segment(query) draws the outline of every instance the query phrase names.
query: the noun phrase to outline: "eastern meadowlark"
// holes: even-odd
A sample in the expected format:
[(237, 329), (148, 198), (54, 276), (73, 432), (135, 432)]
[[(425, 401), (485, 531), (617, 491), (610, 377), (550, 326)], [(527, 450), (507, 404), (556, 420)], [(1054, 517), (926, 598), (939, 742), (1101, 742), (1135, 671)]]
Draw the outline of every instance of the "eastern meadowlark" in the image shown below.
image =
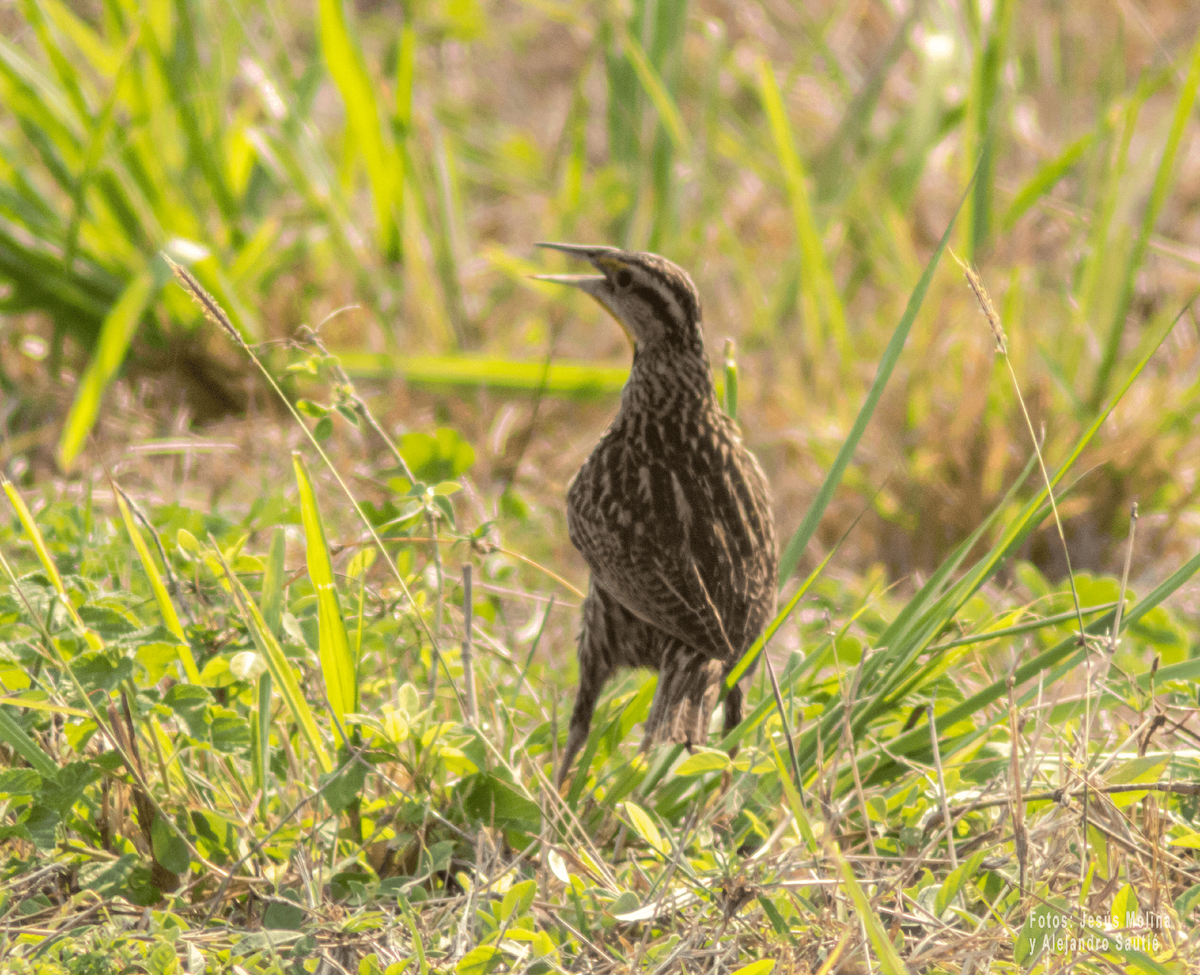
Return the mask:
[[(606, 680), (618, 667), (647, 667), (661, 673), (646, 727), (646, 742), (703, 743), (722, 682), (774, 614), (777, 585), (777, 548), (768, 484), (759, 464), (743, 444), (736, 424), (719, 408), (703, 339), (700, 300), (688, 274), (658, 255), (599, 246), (541, 244), (589, 261), (600, 274), (538, 276), (579, 288), (593, 297), (624, 327), (634, 346), (633, 363), (617, 415), (567, 489), (568, 534), (592, 571), (578, 646), (580, 682), (558, 778), (560, 785), (588, 735), (595, 704)], [(726, 697), (724, 726), (727, 732), (742, 721), (742, 691), (735, 686)]]

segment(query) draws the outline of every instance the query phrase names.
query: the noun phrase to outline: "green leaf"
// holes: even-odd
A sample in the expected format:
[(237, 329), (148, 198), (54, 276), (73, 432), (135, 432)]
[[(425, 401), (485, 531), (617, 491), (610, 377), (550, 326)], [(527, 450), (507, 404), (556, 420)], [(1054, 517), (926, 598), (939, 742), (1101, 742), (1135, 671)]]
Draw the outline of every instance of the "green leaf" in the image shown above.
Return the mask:
[(1111, 905), (1111, 915), (1114, 925), (1121, 928), (1132, 926), (1128, 920), (1131, 915), (1136, 915), (1139, 911), (1139, 903), (1135, 891), (1131, 884), (1126, 883), (1112, 900)]
[[(60, 573), (33, 516), (17, 488), (6, 477), (0, 476), (0, 486), (8, 497), (21, 525), (29, 536), (37, 553), (39, 562), (61, 600), (62, 604), (90, 647), (95, 650), (103, 649), (104, 643), (98, 635), (85, 627), (66, 590)], [(7, 562), (3, 562), (5, 570), (14, 586), (17, 581), (12, 575)]]
[(262, 923), (264, 928), (276, 930), (298, 931), (302, 929), (305, 916), (305, 912), (299, 905), (287, 903), (277, 900), (271, 900), (264, 911)]
[(367, 767), (362, 760), (354, 760), (336, 772), (321, 777), (321, 783), (324, 787), (323, 796), (333, 811), (338, 812), (348, 807), (362, 795), (366, 777)]
[(1048, 935), (1061, 930), (1061, 926), (1055, 926), (1056, 919), (1061, 924), (1061, 916), (1065, 913), (1066, 902), (1059, 898), (1049, 902), (1038, 901), (1027, 918), (1013, 948), (1014, 954), (1014, 961), (1026, 968), (1039, 956), (1043, 946), (1043, 939)]
[(503, 959), (503, 955), (499, 948), (493, 945), (482, 945), (473, 949), (461, 958), (455, 966), (455, 971), (460, 975), (486, 975)]
[(607, 366), (591, 363), (553, 362), (547, 367), (544, 362), (469, 355), (435, 356), (406, 356), (345, 350), (336, 354), (350, 378), (358, 379), (403, 377), (405, 383), (419, 387), (482, 387), (536, 396), (541, 395), (587, 400), (618, 395), (628, 378), (629, 365)]
[(465, 809), (472, 818), (481, 822), (519, 830), (526, 833), (536, 834), (541, 828), (541, 808), (536, 802), (517, 791), (517, 786), (506, 782), (491, 774), (481, 773), (463, 781), (463, 789), (471, 792), (464, 802)]
[(183, 874), (187, 869), (192, 859), (187, 844), (161, 815), (156, 815), (151, 828), (151, 835), (154, 857), (164, 868), (175, 874)]
[(653, 820), (642, 808), (632, 801), (625, 801), (624, 808), (630, 824), (634, 830), (651, 848), (665, 857), (670, 854), (670, 846), (663, 838)]
[(1169, 760), (1169, 756), (1140, 756), (1119, 764), (1108, 776), (1108, 783), (1113, 785), (1150, 783), (1157, 781)]
[(678, 776), (690, 776), (712, 771), (722, 771), (730, 767), (732, 763), (727, 753), (718, 749), (698, 749), (674, 769), (674, 774)]
[(906, 975), (906, 969), (904, 964), (887, 934), (880, 919), (874, 911), (869, 900), (856, 879), (850, 866), (840, 855), (835, 853), (835, 857), (841, 874), (843, 888), (849, 896), (856, 913), (863, 924), (869, 941), (879, 961), (881, 970), (888, 975)]
[(0, 773), (0, 798), (5, 799), (15, 798), (22, 799), (27, 799), (32, 797), (40, 791), (43, 781), (43, 776), (31, 769), (12, 769)]
[(802, 798), (792, 777), (792, 772), (787, 766), (775, 745), (774, 740), (770, 740), (771, 747), (777, 772), (779, 774), (784, 793), (802, 836), (810, 850), (815, 853), (819, 848), (803, 805)]
[(935, 899), (935, 915), (941, 917), (947, 908), (957, 897), (968, 881), (974, 878), (983, 859), (983, 851), (979, 851), (967, 861), (949, 873), (940, 888)]
[(330, 772), (333, 766), (319, 729), (289, 662), (275, 636), (267, 626), (262, 614), (238, 578), (232, 576), (228, 581), (236, 596), (238, 605), (246, 619), (248, 631), (270, 669), (273, 684), (278, 687), (303, 736), (316, 756), (323, 772)]
[(683, 153), (687, 153), (688, 143), (686, 129), (681, 115), (670, 93), (639, 43), (628, 32), (623, 32), (621, 38), (628, 60), (648, 98), (654, 106), (659, 118), (677, 150)]
[(772, 959), (762, 959), (744, 966), (736, 970), (732, 975), (767, 975), (774, 970), (776, 962)]
[[(474, 448), (459, 432), (451, 428), (443, 427), (437, 429), (434, 435), (419, 432), (402, 435), (400, 443), (400, 451), (413, 473), (424, 482), (442, 482), (449, 481), (465, 472), (474, 464), (475, 458)], [(443, 491), (434, 497), (445, 496)]]
[(1096, 132), (1089, 132), (1071, 144), (1057, 157), (1044, 164), (1026, 184), (1015, 195), (1002, 221), (1002, 229), (1007, 232), (1012, 229), (1023, 214), (1038, 200), (1049, 192), (1083, 156), (1096, 139)]
[(500, 907), (499, 919), (502, 924), (507, 923), (512, 919), (521, 917), (528, 912), (536, 895), (537, 885), (535, 880), (530, 879), (513, 884), (505, 894)]

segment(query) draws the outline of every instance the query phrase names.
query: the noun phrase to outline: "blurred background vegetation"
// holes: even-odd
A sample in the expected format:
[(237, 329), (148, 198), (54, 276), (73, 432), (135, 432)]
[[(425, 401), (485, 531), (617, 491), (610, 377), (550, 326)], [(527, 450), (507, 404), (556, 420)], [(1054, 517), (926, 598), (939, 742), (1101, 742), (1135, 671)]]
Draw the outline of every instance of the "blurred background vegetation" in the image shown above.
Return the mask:
[[(679, 927), (702, 966), (763, 973), (783, 946), (794, 970), (812, 971), (867, 935), (893, 970), (930, 967), (930, 938), (900, 927), (901, 893), (978, 965), (982, 932), (1002, 939), (1071, 902), (1094, 911), (1173, 903), (1177, 918), (1195, 918), (1195, 797), (1169, 790), (1111, 821), (1144, 852), (1118, 855), (1060, 797), (1100, 795), (1093, 781), (1194, 783), (1200, 469), (1200, 338), (1193, 298), (1200, 286), (1200, 5), (1194, 1), (772, 0), (409, 0), (0, 0), (0, 464), (10, 516), (0, 523), (0, 674), (4, 867), (0, 911), (29, 972), (40, 956), (66, 958), (95, 906), (122, 918), (116, 938), (164, 971), (185, 944), (174, 916), (140, 909), (166, 901), (195, 934), (192, 950), (251, 968), (243, 925), (304, 931), (292, 960), (380, 922), (355, 911), (409, 904), (382, 936), (399, 972), (423, 942), (462, 972), (488, 971), (518, 929), (549, 959), (675, 959)], [(829, 470), (838, 489), (800, 566), (801, 578), (828, 556), (828, 569), (790, 590), (771, 649), (782, 689), (778, 706), (759, 668), (737, 752), (637, 757), (635, 738), (655, 684), (635, 673), (611, 684), (568, 794), (548, 786), (560, 752), (585, 568), (566, 539), (564, 489), (613, 414), (630, 356), (621, 329), (579, 296), (527, 276), (569, 266), (537, 240), (605, 243), (659, 251), (690, 271), (700, 288), (713, 363), (732, 337), (741, 363), (737, 416), (772, 482), (781, 539), (791, 539)], [(291, 456), (305, 436), (242, 350), (174, 285), (165, 255), (187, 267), (221, 304), (333, 458), (328, 466)], [(923, 295), (919, 315), (844, 478), (836, 462), (909, 302)], [(945, 254), (926, 293), (917, 283), (954, 215), (953, 254), (977, 266), (1008, 333), (1004, 358), (958, 265)], [(704, 896), (626, 942), (623, 925), (661, 884)], [(1035, 783), (1033, 901), (1007, 801)], [(1042, 504), (1029, 427), (1042, 437), (1075, 574)], [(815, 859), (831, 837), (875, 888), (870, 907), (845, 862)], [(1122, 572), (1132, 502), (1141, 510), (1128, 590)], [(857, 906), (835, 917), (823, 870)], [(745, 892), (763, 912), (736, 919)], [(332, 484), (335, 470), (364, 516)]]
[[(729, 336), (741, 350), (741, 420), (772, 481), (784, 539), (793, 531), (846, 434), (924, 262), (969, 187), (951, 245), (978, 268), (1002, 313), (1019, 382), (1052, 463), (1091, 421), (1171, 319), (1182, 319), (1083, 459), (1062, 510), (1075, 567), (1116, 572), (1131, 501), (1142, 505), (1135, 577), (1196, 550), (1198, 342), (1192, 295), (1200, 280), (1200, 128), (1196, 122), (1200, 9), (1189, 0), (1065, 5), (1049, 0), (937, 3), (634, 0), (630, 3), (469, 0), (288, 4), (275, 0), (13, 0), (0, 6), (0, 370), (4, 470), (25, 483), (112, 466), (202, 491), (250, 497), (288, 463), (267, 431), (281, 420), (244, 360), (170, 281), (160, 250), (189, 266), (279, 373), (296, 355), (284, 343), (302, 323), (314, 327), (394, 432), (454, 426), (471, 446), (481, 517), (500, 516), (567, 559), (561, 493), (613, 410), (629, 353), (619, 329), (586, 303), (525, 276), (562, 260), (533, 250), (535, 240), (598, 242), (662, 252), (691, 272), (701, 291), (713, 361)], [(839, 563), (855, 574), (880, 565), (893, 580), (931, 569), (983, 519), (1030, 457), (1029, 435), (993, 340), (957, 267), (943, 261), (889, 389), (817, 539), (823, 552), (866, 510)], [(1062, 576), (1061, 548), (1043, 532), (1022, 553), (1051, 576)], [(303, 370), (289, 376), (293, 394), (306, 393)]]

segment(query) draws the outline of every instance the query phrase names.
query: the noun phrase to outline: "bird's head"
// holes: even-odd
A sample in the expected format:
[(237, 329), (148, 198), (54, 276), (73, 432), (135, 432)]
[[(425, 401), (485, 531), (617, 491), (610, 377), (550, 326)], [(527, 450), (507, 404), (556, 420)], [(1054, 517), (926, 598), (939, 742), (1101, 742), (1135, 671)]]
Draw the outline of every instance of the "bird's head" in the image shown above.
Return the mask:
[(537, 246), (559, 250), (588, 261), (601, 274), (553, 275), (534, 275), (539, 279), (575, 286), (589, 294), (619, 322), (635, 347), (669, 349), (690, 353), (703, 352), (703, 339), (700, 327), (701, 311), (698, 293), (688, 274), (671, 262), (653, 253), (626, 251), (611, 247), (552, 243), (542, 243)]

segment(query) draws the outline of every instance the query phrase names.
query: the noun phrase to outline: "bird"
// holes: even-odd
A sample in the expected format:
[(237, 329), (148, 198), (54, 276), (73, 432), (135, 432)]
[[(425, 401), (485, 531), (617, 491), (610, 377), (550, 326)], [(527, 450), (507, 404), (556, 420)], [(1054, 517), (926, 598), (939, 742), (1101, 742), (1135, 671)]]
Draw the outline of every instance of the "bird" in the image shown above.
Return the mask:
[[(567, 520), (570, 539), (591, 570), (577, 649), (580, 676), (558, 779), (561, 788), (574, 758), (586, 741), (601, 688), (619, 668), (650, 668), (660, 675), (645, 726), (644, 748), (657, 741), (694, 746), (704, 743), (722, 683), (775, 614), (778, 572), (777, 544), (769, 486), (762, 468), (743, 442), (737, 423), (724, 413), (717, 398), (704, 339), (700, 298), (688, 273), (659, 255), (604, 246), (539, 243), (590, 263), (599, 274), (535, 275), (540, 279), (575, 287), (594, 298), (623, 328), (633, 347), (633, 362), (616, 415), (567, 488)], [(724, 728), (727, 734), (742, 721), (743, 692), (735, 684), (725, 698)]]

